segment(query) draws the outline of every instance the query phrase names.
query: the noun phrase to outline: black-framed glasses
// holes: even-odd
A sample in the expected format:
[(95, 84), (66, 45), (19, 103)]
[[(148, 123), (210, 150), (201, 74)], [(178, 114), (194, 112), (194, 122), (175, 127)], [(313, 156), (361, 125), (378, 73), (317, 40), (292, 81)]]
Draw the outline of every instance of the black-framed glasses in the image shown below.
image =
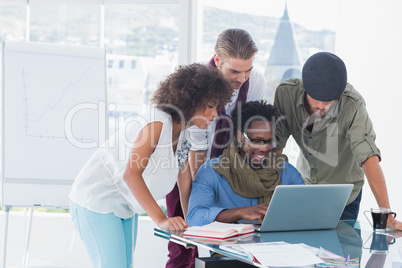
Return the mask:
[(243, 136), (248, 140), (250, 141), (253, 146), (260, 147), (267, 146), (275, 148), (274, 147), (276, 146), (276, 142), (274, 138), (273, 138), (266, 140), (256, 139), (252, 139), (244, 132), (243, 131)]

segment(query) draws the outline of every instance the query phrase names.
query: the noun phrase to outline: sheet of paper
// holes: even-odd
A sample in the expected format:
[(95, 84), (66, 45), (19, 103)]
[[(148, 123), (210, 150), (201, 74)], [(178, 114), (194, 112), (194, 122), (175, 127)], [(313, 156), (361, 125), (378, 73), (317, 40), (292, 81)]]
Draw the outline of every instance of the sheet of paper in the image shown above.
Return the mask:
[(249, 252), (262, 264), (268, 266), (280, 267), (299, 266), (307, 266), (316, 264), (322, 262), (322, 260), (316, 256), (309, 250), (302, 246), (297, 244), (290, 244), (283, 242), (277, 242), (273, 243), (267, 243), (251, 244), (241, 245), (241, 247)]

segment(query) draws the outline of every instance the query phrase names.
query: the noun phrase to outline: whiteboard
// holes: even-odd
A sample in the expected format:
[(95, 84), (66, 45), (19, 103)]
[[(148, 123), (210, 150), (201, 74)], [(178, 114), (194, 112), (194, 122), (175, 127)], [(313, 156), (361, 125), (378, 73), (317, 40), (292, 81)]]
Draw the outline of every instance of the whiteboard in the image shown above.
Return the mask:
[(2, 50), (3, 77), (2, 92), (2, 151), (1, 202), (2, 206), (36, 206), (69, 207), (68, 195), (75, 177), (97, 147), (105, 141), (107, 135), (106, 104), (106, 80), (105, 49), (97, 47), (86, 47), (28, 42), (13, 42), (5, 41)]

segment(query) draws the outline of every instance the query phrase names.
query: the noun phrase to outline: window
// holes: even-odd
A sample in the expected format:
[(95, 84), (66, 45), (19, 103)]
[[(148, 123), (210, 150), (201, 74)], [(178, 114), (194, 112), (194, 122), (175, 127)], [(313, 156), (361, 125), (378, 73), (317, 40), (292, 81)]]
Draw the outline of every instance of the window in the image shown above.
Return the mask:
[[(7, 40), (12, 41), (24, 41), (26, 36), (26, 1), (20, 0), (13, 1), (8, 1), (0, 2), (0, 42)], [(0, 66), (0, 74), (2, 71), (2, 63)], [(2, 76), (0, 76), (0, 83), (2, 83)]]
[(0, 2), (0, 25), (2, 25), (0, 28), (0, 40), (24, 41), (26, 32), (26, 1), (17, 0), (10, 2)]
[[(114, 114), (131, 114), (142, 113), (148, 104), (152, 94), (161, 80), (171, 72), (178, 63), (179, 47), (179, 5), (175, 4), (106, 4), (105, 9), (105, 22), (104, 43), (109, 61), (119, 60), (119, 68), (109, 71), (107, 75), (113, 78), (114, 83), (110, 84), (108, 88), (109, 94), (109, 102), (117, 105)], [(125, 62), (130, 65), (124, 67)]]
[(277, 86), (283, 78), (290, 78), (287, 76), (300, 76), (302, 65), (307, 58), (315, 52), (324, 50), (334, 52), (335, 44), (335, 28), (337, 16), (337, 8), (332, 5), (328, 7), (316, 6), (321, 11), (316, 13), (324, 13), (329, 10), (331, 15), (326, 15), (319, 23), (312, 24), (307, 15), (305, 8), (300, 8), (300, 1), (278, 1), (252, 0), (248, 1), (247, 9), (238, 1), (223, 0), (219, 1), (207, 0), (200, 0), (203, 21), (201, 21), (203, 30), (199, 37), (201, 41), (197, 61), (208, 61), (214, 53), (214, 46), (219, 33), (228, 28), (242, 28), (249, 32), (259, 49), (254, 61), (254, 68), (263, 74), (266, 78), (268, 87), (267, 98), (270, 102)]
[(101, 15), (101, 6), (98, 4), (82, 4), (80, 3), (70, 4), (57, 1), (42, 1), (39, 0), (31, 2), (30, 6), (30, 41), (58, 43), (73, 45), (100, 46)]
[[(0, 40), (26, 40), (38, 42), (60, 43), (70, 45), (95, 46), (105, 46), (107, 54), (108, 96), (109, 103), (115, 104), (116, 109), (112, 114), (133, 114), (142, 113), (149, 103), (149, 99), (160, 81), (166, 76), (177, 66), (179, 61), (180, 5), (187, 5), (187, 3), (173, 0), (163, 1), (150, 1), (146, 4), (140, 4), (135, 0), (122, 1), (125, 4), (113, 4), (120, 1), (107, 1), (102, 6), (101, 1), (89, 0), (83, 2), (58, 0), (53, 1), (39, 0), (31, 0), (27, 7), (27, 1), (21, 0), (19, 1), (9, 1), (1, 2), (0, 18), (2, 27), (0, 31)], [(27, 29), (26, 21), (30, 21)], [(182, 48), (188, 46), (182, 44)]]

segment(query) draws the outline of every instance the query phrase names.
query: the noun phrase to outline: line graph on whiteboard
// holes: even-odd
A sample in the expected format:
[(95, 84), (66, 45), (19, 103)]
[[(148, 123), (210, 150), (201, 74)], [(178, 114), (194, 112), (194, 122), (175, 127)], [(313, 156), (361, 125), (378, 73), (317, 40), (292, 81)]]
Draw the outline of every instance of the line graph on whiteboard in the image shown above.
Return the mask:
[(3, 69), (2, 142), (3, 175), (12, 180), (16, 179), (48, 181), (52, 184), (53, 180), (61, 181), (74, 179), (82, 167), (105, 139), (105, 135), (107, 128), (105, 104), (107, 100), (106, 89), (106, 71), (105, 52), (104, 48), (70, 46), (51, 44), (24, 42), (11, 42), (4, 45), (2, 57)]
[[(24, 135), (29, 138), (37, 139), (43, 141), (65, 141), (74, 139), (84, 143), (94, 142), (98, 139), (96, 133), (88, 133), (88, 131), (83, 129), (87, 123), (88, 118), (92, 118), (97, 121), (97, 112), (83, 109), (75, 114), (70, 122), (66, 122), (66, 116), (73, 107), (72, 104), (81, 98), (85, 89), (85, 83), (86, 77), (91, 73), (91, 66), (76, 74), (74, 78), (68, 78), (72, 81), (41, 81), (30, 79), (32, 74), (23, 67), (21, 71), (21, 83), (24, 111), (23, 117), (24, 131)], [(42, 88), (43, 92), (38, 92), (37, 88)], [(30, 83), (41, 83), (41, 85), (37, 84), (33, 85)], [(46, 93), (46, 98), (40, 95)], [(66, 132), (66, 127), (71, 129)]]

